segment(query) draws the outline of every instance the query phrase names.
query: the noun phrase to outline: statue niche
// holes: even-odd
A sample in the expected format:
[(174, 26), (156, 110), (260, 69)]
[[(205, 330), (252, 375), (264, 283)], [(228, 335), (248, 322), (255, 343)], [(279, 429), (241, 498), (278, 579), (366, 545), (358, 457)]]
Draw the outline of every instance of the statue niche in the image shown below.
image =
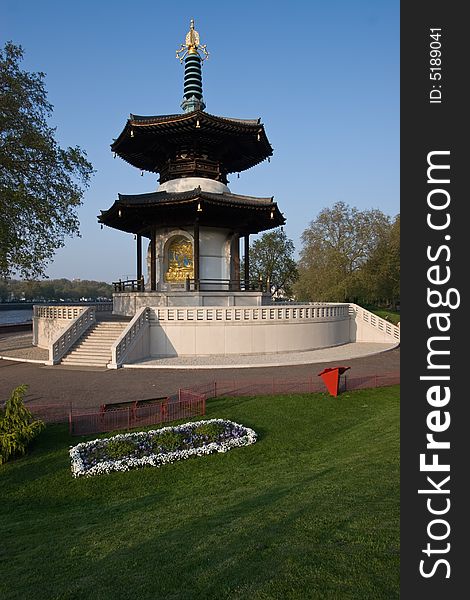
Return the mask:
[(173, 239), (168, 246), (167, 257), (167, 263), (168, 267), (165, 276), (165, 281), (171, 283), (184, 283), (188, 276), (191, 280), (194, 276), (193, 263), (193, 249), (191, 241), (183, 237), (179, 237)]

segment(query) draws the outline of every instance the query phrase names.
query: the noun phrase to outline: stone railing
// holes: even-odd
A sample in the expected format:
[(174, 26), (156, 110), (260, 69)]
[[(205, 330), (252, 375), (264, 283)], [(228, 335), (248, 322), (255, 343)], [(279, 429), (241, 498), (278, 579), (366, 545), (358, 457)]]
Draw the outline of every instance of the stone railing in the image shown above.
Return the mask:
[(82, 306), (62, 305), (33, 305), (33, 345), (44, 348), (48, 348), (58, 335), (63, 333), (65, 329), (69, 327), (71, 321), (77, 318), (86, 308)]
[[(79, 307), (68, 307), (69, 309), (77, 308), (81, 309), (77, 317), (73, 319), (68, 327), (60, 333), (58, 337), (49, 345), (49, 359), (47, 364), (54, 365), (59, 363), (64, 356), (78, 340), (96, 321), (95, 307), (92, 306), (84, 309)], [(66, 307), (56, 307), (64, 310)], [(42, 308), (55, 308), (53, 307), (39, 307)]]
[(60, 305), (34, 305), (33, 310), (33, 317), (37, 318), (60, 319), (66, 319), (70, 320), (75, 319), (86, 309), (82, 306)]
[[(108, 364), (108, 368), (115, 369), (120, 368), (124, 362), (130, 358), (130, 353), (135, 350), (138, 342), (142, 342), (145, 332), (148, 331), (151, 312), (150, 307), (142, 307), (137, 313), (123, 332), (113, 345), (111, 349), (112, 358), (110, 363)], [(148, 347), (141, 354), (140, 358), (144, 358), (148, 353)]]
[(152, 319), (162, 322), (177, 322), (186, 321), (190, 322), (201, 321), (211, 322), (218, 321), (267, 321), (332, 320), (349, 317), (349, 304), (330, 303), (326, 304), (318, 303), (319, 304), (301, 305), (263, 306), (257, 307), (167, 307), (158, 307), (152, 308)]
[(356, 304), (351, 303), (349, 306), (349, 312), (351, 317), (355, 319), (356, 325), (363, 323), (377, 330), (381, 334), (399, 343), (400, 341), (400, 327), (380, 317)]
[(89, 302), (81, 304), (49, 304), (45, 305), (37, 304), (33, 306), (33, 316), (37, 318), (68, 319), (75, 319), (79, 313), (87, 308), (91, 307), (95, 308), (95, 312), (113, 312), (113, 302)]

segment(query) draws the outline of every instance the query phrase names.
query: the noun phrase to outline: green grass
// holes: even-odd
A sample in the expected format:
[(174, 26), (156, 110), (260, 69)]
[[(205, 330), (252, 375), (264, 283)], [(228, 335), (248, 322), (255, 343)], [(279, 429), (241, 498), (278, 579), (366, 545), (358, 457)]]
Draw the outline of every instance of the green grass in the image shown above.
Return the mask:
[(400, 312), (391, 310), (390, 309), (380, 308), (373, 306), (365, 306), (363, 307), (380, 317), (391, 322), (396, 325), (400, 322)]
[(39, 437), (28, 456), (9, 462), (0, 469), (0, 598), (30, 600), (136, 599), (141, 600), (280, 599), (377, 600), (399, 598), (399, 387), (348, 392), (335, 399), (324, 394), (209, 400), (207, 417), (228, 418), (255, 429), (259, 435), (258, 443), (223, 454), (196, 458), (160, 467), (88, 478), (72, 479), (67, 448), (81, 439), (69, 437), (65, 426), (50, 426)]

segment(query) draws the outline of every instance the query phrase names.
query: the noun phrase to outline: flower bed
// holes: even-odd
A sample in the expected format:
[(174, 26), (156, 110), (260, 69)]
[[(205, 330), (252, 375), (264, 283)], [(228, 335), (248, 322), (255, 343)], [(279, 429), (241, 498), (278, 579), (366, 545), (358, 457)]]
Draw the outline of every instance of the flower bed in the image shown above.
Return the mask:
[(163, 428), (146, 432), (119, 434), (110, 438), (97, 439), (71, 447), (70, 452), (72, 473), (74, 477), (99, 475), (115, 471), (123, 471), (146, 466), (156, 467), (195, 456), (200, 456), (217, 452), (223, 453), (233, 448), (254, 444), (257, 438), (256, 433), (251, 429), (231, 421), (220, 419), (212, 419), (183, 424), (178, 426)]

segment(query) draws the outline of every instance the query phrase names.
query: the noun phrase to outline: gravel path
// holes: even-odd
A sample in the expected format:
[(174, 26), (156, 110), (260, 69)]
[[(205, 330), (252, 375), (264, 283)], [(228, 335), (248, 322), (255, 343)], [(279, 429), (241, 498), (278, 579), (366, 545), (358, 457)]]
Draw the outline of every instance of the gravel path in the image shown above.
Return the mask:
[(239, 355), (185, 356), (166, 358), (149, 359), (132, 364), (127, 364), (124, 368), (181, 369), (235, 369), (259, 367), (271, 367), (304, 365), (335, 361), (339, 362), (367, 356), (393, 349), (397, 344), (377, 343), (348, 343), (340, 346), (300, 352), (272, 353), (248, 355)]
[(32, 332), (25, 332), (27, 333), (0, 334), (0, 357), (5, 356), (30, 360), (35, 360), (46, 361), (48, 358), (48, 351), (46, 350), (32, 345)]
[[(13, 388), (23, 383), (28, 384), (29, 388), (26, 401), (41, 404), (71, 404), (75, 407), (96, 407), (103, 403), (142, 399), (172, 394), (180, 387), (191, 387), (199, 384), (230, 379), (238, 382), (271, 381), (273, 377), (277, 379), (287, 379), (306, 378), (317, 374), (325, 367), (338, 366), (338, 360), (336, 358), (311, 364), (269, 367), (261, 366), (251, 369), (230, 367), (222, 370), (210, 369), (127, 369), (111, 370), (99, 368), (80, 368), (62, 365), (52, 367), (38, 364), (0, 360), (0, 401), (5, 401)], [(400, 368), (400, 349), (397, 348), (386, 352), (339, 362), (351, 367), (350, 376), (362, 376), (398, 372)], [(4, 353), (0, 349), (0, 356)]]

